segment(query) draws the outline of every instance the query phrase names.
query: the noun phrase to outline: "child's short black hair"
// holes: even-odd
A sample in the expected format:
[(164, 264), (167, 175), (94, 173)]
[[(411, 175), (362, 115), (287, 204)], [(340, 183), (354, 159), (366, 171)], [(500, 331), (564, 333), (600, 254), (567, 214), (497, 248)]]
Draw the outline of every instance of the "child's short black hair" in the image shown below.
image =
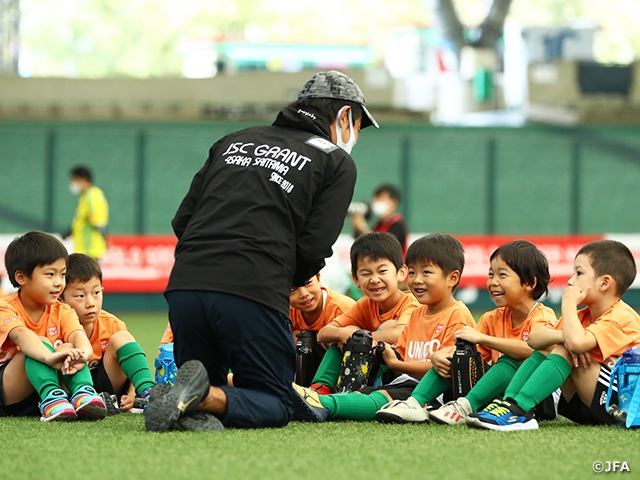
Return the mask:
[[(465, 265), (464, 248), (460, 241), (448, 234), (434, 233), (422, 237), (416, 240), (409, 246), (406, 256), (406, 265), (414, 265), (420, 263), (435, 265), (441, 269), (446, 276), (455, 271), (459, 271), (461, 277)], [(460, 281), (451, 290), (455, 291)]]
[(96, 276), (102, 283), (102, 270), (97, 260), (85, 254), (74, 253), (69, 256), (67, 261), (66, 282), (67, 286), (76, 281), (87, 282)]
[(395, 185), (389, 184), (383, 184), (378, 186), (374, 192), (374, 197), (379, 195), (385, 193), (392, 199), (396, 201), (399, 205), (401, 198), (401, 194), (399, 189)]
[(402, 253), (402, 247), (395, 236), (387, 232), (371, 232), (362, 235), (356, 239), (352, 245), (350, 250), (351, 268), (353, 276), (357, 278), (358, 261), (364, 258), (368, 258), (374, 261), (385, 259), (390, 260), (398, 271), (404, 264)]
[(62, 242), (50, 234), (39, 231), (30, 231), (21, 236), (15, 238), (8, 246), (5, 253), (5, 265), (11, 284), (16, 288), (21, 287), (15, 278), (16, 271), (20, 271), (30, 279), (35, 268), (39, 266), (49, 265), (61, 259), (68, 260), (68, 252)]
[(617, 288), (616, 294), (620, 296), (625, 293), (636, 277), (636, 264), (633, 255), (627, 246), (620, 242), (612, 240), (597, 240), (584, 245), (578, 252), (576, 256), (583, 254), (589, 256), (591, 267), (594, 269), (596, 276), (609, 275), (614, 278)]
[(91, 184), (92, 180), (92, 175), (91, 170), (87, 167), (82, 165), (78, 165), (78, 166), (73, 167), (70, 172), (71, 176), (84, 179), (90, 182)]
[(531, 295), (534, 300), (538, 300), (543, 294), (548, 294), (548, 286), (551, 280), (549, 270), (548, 262), (545, 255), (532, 243), (526, 240), (516, 240), (503, 245), (496, 249), (490, 256), (490, 262), (498, 257), (504, 261), (519, 277), (521, 285), (535, 286), (531, 291)]

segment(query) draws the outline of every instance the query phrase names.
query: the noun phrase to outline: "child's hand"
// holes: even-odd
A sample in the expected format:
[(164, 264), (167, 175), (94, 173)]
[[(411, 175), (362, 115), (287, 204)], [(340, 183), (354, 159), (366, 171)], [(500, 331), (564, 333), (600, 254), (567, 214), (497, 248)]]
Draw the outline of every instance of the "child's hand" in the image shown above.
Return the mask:
[(562, 304), (569, 305), (576, 308), (581, 304), (590, 290), (591, 286), (587, 286), (584, 290), (579, 287), (574, 285), (569, 285), (565, 291), (562, 297)]
[(591, 358), (589, 352), (577, 353), (570, 352), (566, 345), (565, 346), (571, 355), (574, 368), (578, 368), (581, 364), (585, 369), (591, 365)]
[(391, 346), (390, 344), (386, 343), (384, 345), (384, 350), (382, 354), (382, 358), (384, 362), (387, 366), (391, 367), (393, 363), (398, 361), (398, 358), (395, 351)]
[(438, 355), (437, 352), (432, 355), (431, 359), (433, 367), (438, 375), (444, 378), (451, 378), (451, 359), (443, 355)]
[(61, 353), (66, 353), (68, 354), (61, 369), (61, 372), (66, 375), (72, 375), (76, 373), (83, 368), (87, 363), (84, 351), (76, 348), (71, 349), (62, 351)]
[(482, 338), (482, 334), (474, 329), (473, 327), (467, 325), (454, 333), (454, 337), (457, 341), (457, 339), (461, 339), (469, 342), (475, 344), (479, 344)]
[(132, 394), (123, 394), (120, 400), (120, 410), (125, 412), (129, 412), (132, 410), (134, 403), (135, 396), (135, 392)]

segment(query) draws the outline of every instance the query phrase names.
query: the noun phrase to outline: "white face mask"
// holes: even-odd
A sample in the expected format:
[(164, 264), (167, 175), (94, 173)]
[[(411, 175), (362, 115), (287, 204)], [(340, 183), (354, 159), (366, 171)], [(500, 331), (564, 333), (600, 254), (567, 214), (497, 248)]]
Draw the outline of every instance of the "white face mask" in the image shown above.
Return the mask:
[(389, 204), (383, 201), (376, 201), (374, 202), (373, 202), (371, 207), (373, 214), (377, 216), (377, 217), (381, 217), (388, 213), (389, 209)]
[[(352, 118), (352, 112), (349, 107), (345, 106), (340, 109), (336, 117), (335, 123), (335, 127), (337, 139), (336, 144), (348, 153), (350, 154), (353, 147), (356, 144), (357, 140), (355, 136)], [(342, 132), (339, 120), (343, 111), (348, 108), (349, 108), (348, 114), (350, 134), (348, 142), (344, 143), (342, 139)]]
[(81, 188), (80, 184), (74, 181), (71, 181), (69, 185), (69, 189), (71, 193), (75, 195), (79, 195), (81, 192)]

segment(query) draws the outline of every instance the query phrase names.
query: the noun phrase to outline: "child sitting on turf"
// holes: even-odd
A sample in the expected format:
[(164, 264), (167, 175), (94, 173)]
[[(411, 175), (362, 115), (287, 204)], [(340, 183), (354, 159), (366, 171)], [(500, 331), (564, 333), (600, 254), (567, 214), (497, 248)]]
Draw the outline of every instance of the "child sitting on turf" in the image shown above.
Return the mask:
[[(62, 243), (54, 237), (42, 232), (32, 231), (14, 239), (7, 248), (5, 254), (5, 264), (11, 283), (19, 290), (0, 301), (0, 380), (2, 388), (0, 399), (0, 415), (37, 415), (39, 406), (42, 421), (86, 419), (91, 420), (105, 418), (106, 406), (94, 389), (88, 367), (84, 368), (92, 353), (91, 345), (74, 311), (68, 306), (58, 301), (65, 285), (65, 275), (68, 252)], [(60, 384), (58, 370), (62, 372), (62, 381), (71, 395), (71, 400)]]
[[(580, 249), (574, 261), (574, 271), (562, 299), (562, 317), (557, 331), (543, 328), (531, 343), (536, 349), (556, 345), (548, 356), (531, 357), (529, 368), (517, 374), (505, 392), (505, 401), (496, 400), (492, 409), (487, 408), (469, 417), (467, 424), (472, 427), (506, 431), (538, 429), (538, 425), (532, 414), (533, 407), (557, 388), (561, 388), (562, 394), (558, 406), (558, 413), (577, 423), (593, 425), (612, 424), (617, 422), (604, 410), (613, 363), (624, 351), (640, 344), (640, 315), (620, 299), (622, 295), (636, 278), (636, 266), (632, 254), (624, 244), (611, 240), (599, 240), (587, 244)], [(617, 403), (617, 390), (614, 385), (612, 403)], [(576, 309), (580, 305), (587, 305), (581, 310)]]
[(292, 324), (292, 332), (294, 336), (294, 341), (297, 340), (297, 334), (302, 331), (313, 331), (317, 332), (336, 318), (344, 313), (356, 303), (353, 299), (345, 295), (340, 294), (325, 287), (320, 282), (320, 274), (316, 274), (305, 285), (291, 289), (289, 317)]
[(401, 245), (393, 235), (385, 232), (372, 232), (361, 236), (351, 245), (350, 254), (353, 281), (365, 295), (348, 310), (320, 330), (318, 334), (318, 342), (333, 345), (327, 350), (310, 387), (322, 394), (330, 393), (334, 390), (339, 374), (343, 354), (341, 347), (355, 331), (362, 329), (372, 332), (374, 344), (381, 341), (393, 344), (397, 342), (399, 337), (411, 314), (420, 305), (412, 294), (405, 294), (398, 288), (398, 284), (405, 279), (407, 270), (403, 261)]
[[(103, 298), (102, 271), (98, 262), (87, 254), (70, 254), (67, 262), (66, 287), (62, 294), (62, 300), (74, 309), (85, 332), (91, 343), (92, 353), (89, 366), (95, 387), (98, 391), (116, 395), (119, 400), (120, 409), (124, 411), (142, 410), (148, 401), (148, 396), (154, 381), (146, 360), (145, 353), (132, 335), (127, 330), (125, 323), (102, 309)], [(103, 396), (108, 402), (111, 398)]]
[(429, 414), (422, 406), (431, 403), (441, 394), (451, 389), (451, 357), (455, 347), (439, 350), (433, 357), (434, 368), (424, 377), (406, 402), (396, 402), (383, 407), (376, 415), (376, 419), (383, 422), (401, 423), (410, 422), (427, 422), (430, 418), (440, 424), (456, 424), (504, 391), (522, 361), (532, 353), (526, 342), (529, 333), (533, 326), (557, 320), (553, 310), (535, 301), (546, 293), (550, 277), (546, 258), (531, 242), (521, 240), (508, 243), (495, 250), (491, 256), (487, 288), (498, 308), (483, 315), (475, 328), (467, 326), (456, 332), (454, 337), (476, 344), (485, 361), (492, 361), (492, 366), (466, 396), (450, 402)]
[(395, 351), (401, 356), (399, 360), (389, 343), (385, 343), (383, 358), (386, 365), (399, 376), (392, 382), (381, 387), (368, 387), (357, 392), (342, 394), (318, 395), (315, 391), (294, 385), (294, 413), (296, 419), (316, 422), (331, 419), (373, 420), (376, 411), (391, 400), (404, 400), (409, 396), (422, 376), (432, 368), (431, 357), (435, 351), (455, 345), (454, 332), (465, 326), (475, 325), (474, 318), (465, 305), (454, 299), (453, 294), (459, 282), (464, 265), (464, 250), (459, 241), (449, 235), (433, 234), (414, 241), (408, 249), (406, 260), (408, 267), (408, 285), (422, 306), (415, 309), (401, 335)]

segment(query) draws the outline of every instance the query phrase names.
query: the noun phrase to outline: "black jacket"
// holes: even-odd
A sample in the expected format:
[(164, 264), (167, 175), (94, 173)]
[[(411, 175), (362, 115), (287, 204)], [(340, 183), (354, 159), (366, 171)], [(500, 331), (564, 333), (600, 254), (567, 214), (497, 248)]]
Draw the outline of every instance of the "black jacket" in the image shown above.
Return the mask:
[(230, 293), (251, 299), (283, 313), (288, 314), (290, 288), (303, 284), (324, 266), (324, 259), (332, 255), (332, 246), (340, 233), (356, 180), (356, 168), (351, 156), (331, 142), (327, 119), (321, 119), (316, 111), (301, 111), (287, 107), (279, 113), (273, 125), (248, 128), (226, 136), (211, 146), (206, 163), (196, 175), (172, 222), (178, 241), (175, 252), (175, 261), (166, 290), (198, 290)]

